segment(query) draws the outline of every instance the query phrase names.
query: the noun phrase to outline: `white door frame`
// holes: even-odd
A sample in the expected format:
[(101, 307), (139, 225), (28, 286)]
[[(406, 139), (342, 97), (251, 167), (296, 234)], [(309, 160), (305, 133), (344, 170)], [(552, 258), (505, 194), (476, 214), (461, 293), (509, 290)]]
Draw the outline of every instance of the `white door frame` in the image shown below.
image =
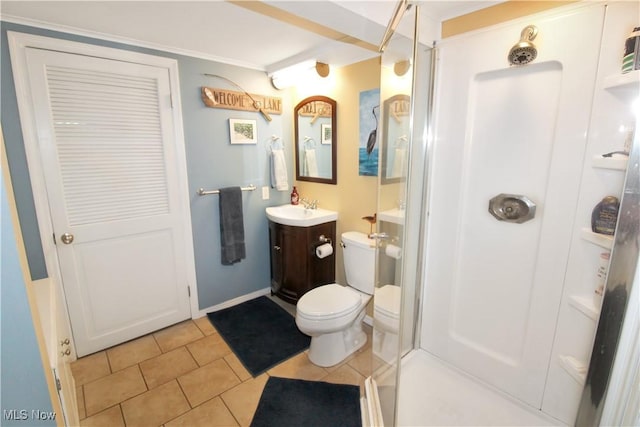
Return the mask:
[[(55, 285), (61, 287), (63, 283), (55, 244), (52, 237), (54, 232), (49, 210), (49, 200), (45, 184), (45, 179), (38, 148), (37, 129), (27, 72), (26, 49), (31, 48), (50, 50), (165, 68), (168, 70), (173, 106), (174, 136), (178, 173), (178, 187), (184, 189), (179, 206), (182, 216), (186, 219), (183, 223), (185, 239), (185, 246), (187, 282), (190, 289), (190, 305), (192, 318), (199, 312), (192, 230), (188, 189), (185, 148), (177, 60), (118, 49), (34, 35), (8, 31), (7, 33), (12, 62), (17, 101), (36, 213), (48, 275)], [(63, 302), (66, 311), (66, 297)]]

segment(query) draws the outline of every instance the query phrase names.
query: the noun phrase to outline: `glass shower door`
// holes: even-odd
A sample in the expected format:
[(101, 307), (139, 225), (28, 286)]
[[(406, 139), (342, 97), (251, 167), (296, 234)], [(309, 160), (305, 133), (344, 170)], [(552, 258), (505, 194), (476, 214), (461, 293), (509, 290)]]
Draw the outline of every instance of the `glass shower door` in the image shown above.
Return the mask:
[(420, 7), (413, 6), (407, 9), (383, 52), (381, 62), (381, 79), (380, 162), (377, 217), (378, 251), (376, 286), (373, 315), (374, 323), (373, 342), (374, 374), (384, 426), (396, 425), (396, 409), (398, 366), (401, 356), (414, 348), (414, 341), (420, 277), (420, 249), (422, 216), (426, 173), (427, 123), (432, 83), (431, 60), (431, 47), (414, 43)]

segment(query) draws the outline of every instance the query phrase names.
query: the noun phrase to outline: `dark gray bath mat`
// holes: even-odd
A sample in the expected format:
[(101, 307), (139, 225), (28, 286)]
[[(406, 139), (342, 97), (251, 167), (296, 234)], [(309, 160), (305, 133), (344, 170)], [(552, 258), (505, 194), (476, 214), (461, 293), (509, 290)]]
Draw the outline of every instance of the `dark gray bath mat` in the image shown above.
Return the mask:
[(220, 311), (212, 312), (207, 315), (211, 322), (245, 367), (254, 377), (283, 361), (307, 349), (310, 343), (310, 337), (300, 332), (295, 323), (295, 318), (267, 297), (263, 296)]
[(327, 427), (331, 426), (350, 427), (361, 427), (360, 398), (360, 386), (336, 384), (324, 382), (299, 380), (273, 377), (269, 377), (262, 394), (252, 422), (250, 427), (302, 427)]

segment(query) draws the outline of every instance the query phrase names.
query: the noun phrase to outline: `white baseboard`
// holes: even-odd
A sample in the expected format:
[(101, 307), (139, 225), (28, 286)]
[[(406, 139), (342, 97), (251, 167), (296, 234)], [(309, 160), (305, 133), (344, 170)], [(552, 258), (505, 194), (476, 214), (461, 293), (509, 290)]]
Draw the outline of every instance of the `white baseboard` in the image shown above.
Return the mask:
[(224, 302), (199, 311), (195, 313), (192, 313), (192, 319), (196, 319), (207, 315), (207, 313), (217, 311), (234, 306), (239, 304), (259, 297), (264, 295), (268, 295), (271, 291), (270, 287), (264, 288), (245, 295), (240, 296)]

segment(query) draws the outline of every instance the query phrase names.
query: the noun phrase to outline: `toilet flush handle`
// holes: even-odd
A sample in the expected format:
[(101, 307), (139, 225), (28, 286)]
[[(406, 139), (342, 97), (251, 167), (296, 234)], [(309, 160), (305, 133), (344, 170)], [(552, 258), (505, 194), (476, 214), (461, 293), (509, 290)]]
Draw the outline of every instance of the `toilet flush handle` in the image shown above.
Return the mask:
[(383, 240), (388, 239), (391, 237), (385, 232), (381, 232), (379, 233), (370, 233), (368, 236), (369, 239), (378, 239)]

